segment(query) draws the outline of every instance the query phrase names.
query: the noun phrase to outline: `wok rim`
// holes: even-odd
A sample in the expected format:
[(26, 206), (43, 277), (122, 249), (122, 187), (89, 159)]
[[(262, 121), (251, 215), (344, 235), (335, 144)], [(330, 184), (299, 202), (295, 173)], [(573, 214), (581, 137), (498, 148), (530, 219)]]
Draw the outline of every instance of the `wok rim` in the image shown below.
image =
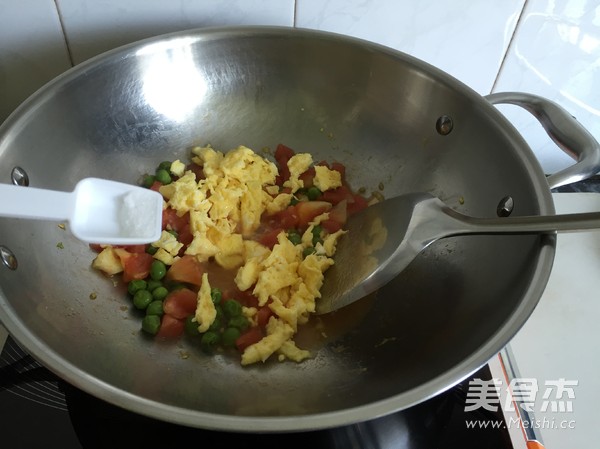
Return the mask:
[[(174, 406), (143, 398), (114, 386), (81, 370), (61, 357), (25, 327), (13, 311), (0, 287), (0, 320), (11, 336), (47, 368), (74, 386), (103, 400), (136, 413), (176, 424), (219, 431), (256, 432), (285, 432), (318, 430), (352, 424), (374, 419), (404, 410), (441, 394), (477, 371), (503, 349), (526, 322), (540, 300), (549, 278), (555, 254), (556, 235), (540, 236), (539, 256), (528, 287), (518, 306), (500, 328), (472, 354), (448, 371), (416, 387), (385, 399), (351, 408), (314, 414), (282, 416), (241, 416), (210, 413)], [(198, 28), (159, 35), (121, 46), (93, 57), (71, 68), (44, 85), (24, 101), (0, 126), (0, 143), (42, 102), (51, 97), (55, 90), (89, 70), (121, 58), (150, 45), (183, 39), (201, 40), (274, 34), (280, 37), (299, 37), (337, 40), (344, 43), (362, 46), (410, 64), (452, 86), (459, 94), (470, 98), (499, 123), (510, 138), (522, 151), (520, 155), (530, 174), (533, 195), (537, 198), (540, 214), (555, 214), (554, 205), (549, 187), (538, 160), (526, 142), (509, 121), (492, 105), (468, 86), (432, 65), (400, 51), (362, 39), (336, 33), (299, 28), (270, 26), (227, 26), (221, 27)]]

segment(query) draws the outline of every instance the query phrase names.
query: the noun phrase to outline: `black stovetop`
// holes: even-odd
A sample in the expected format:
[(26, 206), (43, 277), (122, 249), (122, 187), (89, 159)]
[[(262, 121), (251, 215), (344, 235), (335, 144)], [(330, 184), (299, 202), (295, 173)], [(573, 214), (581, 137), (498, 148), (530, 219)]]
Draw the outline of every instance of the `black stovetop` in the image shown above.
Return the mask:
[[(184, 427), (156, 420), (127, 411), (92, 396), (70, 385), (43, 367), (22, 349), (9, 336), (0, 355), (0, 436), (3, 448), (12, 449), (73, 449), (108, 448), (145, 449), (179, 447), (184, 444), (213, 449), (226, 448), (270, 448), (301, 445), (314, 448), (373, 449), (395, 448), (442, 449), (448, 448), (507, 449), (513, 447), (506, 429), (467, 429), (466, 420), (495, 420), (504, 422), (501, 411), (495, 413), (480, 409), (470, 412), (464, 412), (468, 379), (436, 397), (409, 409), (375, 420), (328, 430), (297, 433), (269, 434), (238, 434)], [(486, 365), (471, 377), (488, 380), (492, 377)]]

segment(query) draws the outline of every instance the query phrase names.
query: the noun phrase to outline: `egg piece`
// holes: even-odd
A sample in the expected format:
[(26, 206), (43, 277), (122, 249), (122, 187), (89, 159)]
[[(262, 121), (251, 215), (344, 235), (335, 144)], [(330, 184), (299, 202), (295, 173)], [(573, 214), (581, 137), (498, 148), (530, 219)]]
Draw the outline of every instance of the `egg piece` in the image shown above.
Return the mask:
[(324, 277), (324, 272), (335, 263), (332, 258), (325, 257), (312, 254), (304, 258), (304, 259), (298, 268), (298, 273), (302, 278), (309, 292), (315, 297), (320, 298), (320, 293), (319, 291), (322, 285)]
[(198, 232), (194, 233), (192, 242), (188, 246), (184, 254), (192, 255), (196, 256), (200, 262), (204, 262), (208, 261), (212, 257), (213, 257), (219, 252), (219, 248), (207, 237), (206, 232)]
[(178, 177), (182, 177), (184, 174), (186, 167), (184, 163), (179, 160), (176, 160), (171, 163), (170, 170), (170, 172), (174, 175)]
[(322, 247), (324, 251), (323, 251), (328, 257), (332, 257), (335, 253), (336, 248), (338, 241), (343, 235), (347, 233), (347, 231), (340, 229), (334, 233), (326, 236), (323, 240)]
[(199, 189), (193, 172), (188, 171), (178, 180), (166, 185), (160, 186), (159, 191), (168, 201), (166, 202), (170, 207), (177, 211), (177, 215), (180, 217), (191, 210), (195, 210), (201, 207), (200, 205), (206, 198), (205, 193)]
[(106, 246), (96, 257), (92, 263), (92, 267), (103, 272), (108, 275), (113, 275), (119, 273), (123, 271), (123, 267), (120, 259), (117, 255), (112, 247)]
[(257, 258), (252, 258), (247, 260), (245, 264), (239, 268), (236, 274), (234, 281), (236, 285), (240, 291), (245, 291), (252, 287), (258, 280), (259, 275), (261, 271), (261, 261)]
[(278, 297), (272, 297), (270, 302), (268, 306), (278, 317), (290, 325), (295, 333), (297, 330), (298, 318), (298, 314), (295, 309), (286, 307), (281, 301)]
[(269, 321), (266, 327), (266, 336), (258, 342), (247, 347), (242, 354), (241, 365), (247, 365), (261, 361), (264, 362), (288, 340), (292, 337), (294, 331), (290, 325), (274, 317), (270, 317)]
[(288, 161), (287, 165), (290, 172), (290, 175), (288, 180), (284, 182), (283, 186), (291, 189), (292, 193), (296, 192), (299, 189), (304, 187), (303, 181), (299, 179), (299, 176), (306, 172), (313, 162), (312, 156), (307, 153), (298, 153), (291, 157)]
[(332, 170), (325, 166), (317, 165), (313, 168), (315, 168), (315, 175), (313, 179), (313, 182), (316, 187), (323, 192), (332, 189), (342, 186), (341, 173), (336, 170)]
[(285, 232), (281, 232), (278, 236), (278, 243), (274, 245), (270, 255), (265, 259), (262, 265), (263, 269), (259, 274), (253, 293), (258, 299), (261, 306), (265, 305), (272, 294), (276, 295), (280, 290), (295, 284), (298, 280), (298, 276), (296, 272), (300, 260), (302, 260), (302, 249), (300, 245), (294, 245), (287, 237)]
[(215, 175), (220, 176), (220, 166), (224, 156), (222, 152), (215, 151), (210, 145), (203, 147), (194, 147), (191, 152), (199, 157), (193, 158), (192, 161), (203, 168), (203, 172), (207, 178)]
[(267, 199), (263, 190), (261, 182), (252, 180), (247, 183), (247, 188), (241, 196), (240, 204), (241, 226), (241, 231), (244, 236), (250, 236), (259, 227), (261, 216), (266, 207)]
[(198, 324), (198, 331), (202, 333), (206, 332), (215, 320), (217, 313), (216, 309), (211, 297), (211, 286), (210, 286), (207, 273), (203, 273), (201, 286), (197, 296), (197, 305), (195, 313), (195, 319)]
[(293, 198), (293, 194), (289, 193), (281, 193), (271, 200), (271, 201), (267, 203), (266, 210), (269, 215), (272, 215), (285, 209), (289, 206)]
[(279, 359), (281, 361), (288, 359), (299, 363), (311, 357), (311, 353), (307, 350), (304, 350), (297, 347), (294, 341), (289, 340), (284, 342), (280, 348), (278, 349)]
[(175, 236), (167, 231), (163, 230), (161, 236), (159, 240), (150, 244), (159, 250), (152, 256), (156, 259), (161, 260), (164, 264), (170, 265), (174, 262), (176, 257), (183, 246), (183, 244), (179, 242)]
[(255, 153), (250, 149), (244, 146), (239, 147), (226, 153), (220, 167), (226, 176), (234, 177), (243, 183), (247, 183), (253, 181), (258, 181), (262, 184), (274, 184), (277, 174), (277, 168), (275, 164), (263, 158)]

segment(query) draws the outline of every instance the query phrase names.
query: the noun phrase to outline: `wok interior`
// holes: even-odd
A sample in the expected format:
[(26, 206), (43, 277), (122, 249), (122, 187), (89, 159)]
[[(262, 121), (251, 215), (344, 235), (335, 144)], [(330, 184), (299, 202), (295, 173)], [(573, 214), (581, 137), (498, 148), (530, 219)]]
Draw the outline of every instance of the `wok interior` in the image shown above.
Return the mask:
[[(79, 179), (93, 175), (132, 183), (163, 160), (187, 159), (192, 145), (208, 144), (225, 151), (242, 144), (259, 151), (284, 143), (299, 152), (311, 152), (316, 160), (343, 161), (351, 185), (391, 196), (412, 191), (430, 191), (463, 213), (494, 217), (499, 200), (507, 194), (515, 198), (515, 215), (543, 213), (534, 165), (523, 143), (478, 96), (437, 71), (407, 57), (365, 44), (335, 37), (272, 31), (258, 32), (212, 32), (178, 35), (117, 51), (81, 66), (40, 92), (5, 124), (0, 142), (0, 182), (10, 182), (10, 170), (17, 165), (27, 170), (32, 186), (70, 190)], [(436, 393), (476, 369), (507, 342), (537, 301), (531, 283), (549, 240), (531, 236), (474, 236), (445, 239), (433, 245), (394, 281), (368, 300), (328, 321), (328, 341), (315, 345), (315, 357), (301, 364), (272, 362), (243, 369), (233, 356), (207, 356), (185, 341), (160, 345), (140, 333), (140, 321), (123, 289), (90, 268), (93, 252), (54, 223), (0, 219), (0, 241), (18, 257), (18, 270), (0, 269), (4, 324), (36, 357), (75, 385), (126, 408), (191, 425), (242, 429), (285, 430), (285, 424), (270, 424), (260, 417), (324, 415), (319, 423), (324, 426), (367, 416), (336, 417), (336, 413), (393, 398), (387, 407), (400, 409)], [(436, 131), (436, 120), (444, 114), (452, 118), (454, 129), (444, 137)], [(318, 423), (298, 420), (289, 428), (320, 427)], [(227, 421), (232, 416), (251, 417), (249, 421)], [(430, 384), (418, 398), (410, 392)], [(435, 381), (452, 372), (443, 382)]]

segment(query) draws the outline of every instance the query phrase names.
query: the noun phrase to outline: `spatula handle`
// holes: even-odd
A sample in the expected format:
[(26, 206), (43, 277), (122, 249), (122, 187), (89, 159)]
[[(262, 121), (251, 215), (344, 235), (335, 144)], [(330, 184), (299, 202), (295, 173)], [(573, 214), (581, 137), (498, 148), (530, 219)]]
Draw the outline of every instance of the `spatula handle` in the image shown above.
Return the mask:
[(0, 216), (5, 217), (22, 218), (59, 221), (67, 220), (71, 217), (74, 206), (74, 195), (70, 192), (64, 192), (42, 189), (31, 187), (25, 187), (6, 184), (0, 184)]
[(532, 233), (581, 231), (586, 230), (600, 229), (600, 212), (569, 214), (549, 216), (529, 216), (498, 218), (478, 218), (462, 216), (459, 219), (466, 225), (464, 231), (468, 233)]

